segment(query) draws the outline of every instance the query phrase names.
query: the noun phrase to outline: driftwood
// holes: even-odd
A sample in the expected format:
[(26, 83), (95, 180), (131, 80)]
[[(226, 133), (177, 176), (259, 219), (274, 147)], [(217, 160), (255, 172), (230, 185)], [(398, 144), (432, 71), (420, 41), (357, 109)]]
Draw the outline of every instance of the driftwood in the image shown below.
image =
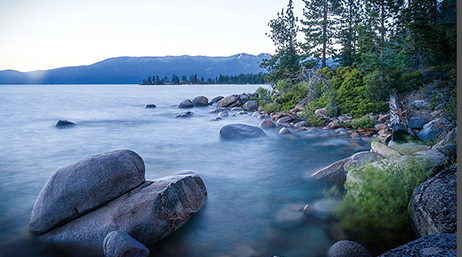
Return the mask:
[(411, 110), (403, 104), (399, 102), (395, 91), (394, 95), (390, 95), (389, 106), (389, 110), (391, 126), (392, 130), (392, 140), (397, 141), (404, 141), (407, 136), (416, 137), (412, 131), (409, 126), (409, 119), (411, 115)]

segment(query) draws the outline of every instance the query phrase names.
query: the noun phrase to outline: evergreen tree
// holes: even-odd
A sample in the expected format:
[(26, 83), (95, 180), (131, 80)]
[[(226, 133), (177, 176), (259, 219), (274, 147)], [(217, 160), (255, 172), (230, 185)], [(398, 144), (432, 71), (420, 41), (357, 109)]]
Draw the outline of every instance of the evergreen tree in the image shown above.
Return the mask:
[(340, 2), (337, 0), (302, 0), (306, 4), (303, 10), (303, 14), (305, 19), (300, 22), (305, 26), (301, 29), (305, 34), (305, 39), (306, 41), (303, 48), (306, 56), (315, 57), (318, 61), (320, 58), (322, 67), (327, 67), (327, 57), (335, 54), (334, 41), (336, 33), (336, 28), (337, 20), (335, 16), (340, 11)]
[(342, 0), (340, 3), (339, 13), (340, 17), (339, 22), (339, 28), (338, 32), (337, 37), (341, 46), (340, 51), (337, 57), (339, 60), (341, 65), (346, 66), (351, 66), (358, 57), (357, 50), (358, 32), (358, 28), (361, 20), (362, 10), (360, 7), (363, 2), (356, 0)]
[(300, 68), (299, 45), (296, 38), (299, 30), (297, 23), (298, 22), (298, 18), (294, 16), (293, 9), (293, 1), (289, 0), (289, 2), (286, 10), (282, 9), (280, 13), (277, 14), (277, 18), (270, 20), (268, 25), (270, 28), (270, 33), (266, 35), (271, 38), (276, 48), (275, 54), (269, 59), (264, 59), (260, 65), (263, 68), (267, 69), (269, 73), (265, 79), (269, 82), (273, 82), (283, 78), (289, 77)]

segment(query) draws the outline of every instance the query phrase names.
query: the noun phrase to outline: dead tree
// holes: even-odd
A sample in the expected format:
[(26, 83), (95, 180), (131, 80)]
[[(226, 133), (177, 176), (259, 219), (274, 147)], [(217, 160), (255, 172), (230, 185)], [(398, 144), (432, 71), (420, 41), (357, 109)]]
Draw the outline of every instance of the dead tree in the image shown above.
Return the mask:
[(392, 140), (397, 141), (405, 141), (407, 136), (416, 137), (412, 131), (409, 126), (409, 119), (411, 115), (411, 110), (407, 107), (404, 104), (400, 103), (395, 92), (393, 95), (390, 95), (389, 104), (389, 109), (390, 119), (392, 131)]

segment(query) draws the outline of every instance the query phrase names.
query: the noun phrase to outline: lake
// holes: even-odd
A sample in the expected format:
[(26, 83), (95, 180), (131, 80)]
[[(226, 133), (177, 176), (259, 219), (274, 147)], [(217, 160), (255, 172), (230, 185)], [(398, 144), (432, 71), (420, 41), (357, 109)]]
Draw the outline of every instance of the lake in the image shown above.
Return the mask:
[[(342, 233), (327, 223), (301, 218), (296, 209), (308, 204), (312, 206), (326, 203), (323, 187), (308, 180), (309, 175), (334, 162), (360, 151), (368, 151), (370, 143), (331, 131), (316, 129), (294, 132), (292, 137), (279, 136), (278, 129), (264, 129), (269, 137), (249, 140), (222, 140), (219, 135), (220, 128), (226, 124), (241, 123), (258, 126), (262, 120), (249, 114), (238, 114), (234, 113), (220, 121), (209, 121), (218, 115), (210, 112), (215, 106), (191, 108), (195, 116), (188, 118), (174, 118), (175, 113), (187, 111), (176, 107), (181, 101), (203, 95), (210, 99), (216, 96), (254, 92), (260, 85), (186, 85), (154, 86), (124, 85), (0, 85), (0, 225), (0, 253), (30, 253), (33, 239), (29, 236), (28, 227), (31, 210), (42, 187), (55, 171), (89, 156), (119, 149), (131, 149), (144, 158), (147, 180), (152, 180), (191, 169), (201, 176), (207, 188), (208, 198), (205, 207), (184, 226), (165, 239), (151, 247), (152, 256), (316, 256), (325, 256), (329, 247), (341, 237)], [(70, 128), (58, 129), (54, 125), (61, 119), (66, 119), (78, 124)], [(158, 108), (144, 108), (148, 104), (155, 104)], [(77, 256), (95, 256), (90, 253), (81, 253)], [(38, 252), (35, 256), (54, 256)]]

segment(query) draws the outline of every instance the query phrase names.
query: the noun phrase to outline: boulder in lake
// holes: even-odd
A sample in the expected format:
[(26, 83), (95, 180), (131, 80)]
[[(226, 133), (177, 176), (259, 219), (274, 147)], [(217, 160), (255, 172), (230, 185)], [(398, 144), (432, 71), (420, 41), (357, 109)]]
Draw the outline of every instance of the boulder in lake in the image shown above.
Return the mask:
[(173, 116), (176, 118), (186, 118), (194, 116), (194, 112), (188, 111), (187, 112), (177, 113)]
[(409, 243), (405, 244), (393, 249), (386, 252), (377, 257), (404, 257), (427, 256), (434, 256), (457, 257), (457, 234), (439, 234), (419, 238)]
[(273, 121), (269, 120), (265, 120), (261, 122), (260, 125), (261, 127), (266, 128), (272, 128), (276, 127), (276, 125)]
[(330, 185), (335, 185), (339, 187), (343, 187), (344, 182), (346, 181), (346, 177), (347, 173), (344, 169), (344, 165), (349, 159), (350, 158), (346, 158), (335, 162), (328, 166), (320, 170), (319, 170), (310, 176), (310, 178), (324, 183)]
[(42, 234), (68, 222), (84, 215), (96, 208), (120, 196), (145, 182), (145, 167), (142, 158), (134, 152), (129, 150), (119, 150), (117, 151), (95, 155), (84, 159), (76, 163), (60, 169), (53, 174), (41, 191), (32, 210), (30, 222), (30, 231), (38, 234)]
[(156, 108), (156, 105), (154, 104), (149, 104), (144, 107), (146, 108)]
[(334, 245), (333, 244), (330, 248), (328, 252), (328, 257), (372, 257), (372, 256), (364, 246), (356, 242), (348, 240), (337, 241)]
[(284, 127), (280, 129), (279, 134), (282, 135), (292, 134), (292, 132), (288, 129)]
[(117, 231), (113, 231), (106, 236), (103, 243), (103, 248), (105, 257), (150, 257), (150, 250), (144, 245), (129, 235), (125, 233)]
[(219, 132), (221, 137), (227, 139), (231, 139), (252, 138), (256, 138), (266, 136), (266, 134), (261, 128), (244, 124), (230, 124), (222, 127)]
[(239, 101), (240, 96), (236, 94), (232, 94), (232, 95), (227, 96), (217, 102), (217, 107), (234, 107), (238, 105), (239, 104), (238, 100)]
[(414, 229), (419, 236), (424, 236), (438, 234), (453, 233), (457, 233), (457, 164), (455, 164), (445, 169), (432, 178), (423, 183), (414, 189), (408, 208), (411, 215), (411, 223)]
[(58, 120), (58, 121), (55, 126), (55, 127), (60, 128), (71, 127), (76, 125), (75, 123), (67, 120)]
[(207, 106), (208, 104), (208, 98), (204, 96), (198, 96), (196, 97), (192, 100), (193, 106)]
[(251, 101), (247, 101), (243, 106), (243, 109), (247, 111), (252, 111), (252, 112), (257, 110), (258, 108), (258, 101), (254, 100), (249, 100)]
[(187, 100), (183, 100), (178, 106), (178, 108), (192, 108), (194, 106), (193, 103), (190, 99), (185, 99)]
[(209, 104), (214, 104), (218, 102), (219, 101), (225, 97), (222, 96), (218, 96), (213, 98), (209, 101)]

